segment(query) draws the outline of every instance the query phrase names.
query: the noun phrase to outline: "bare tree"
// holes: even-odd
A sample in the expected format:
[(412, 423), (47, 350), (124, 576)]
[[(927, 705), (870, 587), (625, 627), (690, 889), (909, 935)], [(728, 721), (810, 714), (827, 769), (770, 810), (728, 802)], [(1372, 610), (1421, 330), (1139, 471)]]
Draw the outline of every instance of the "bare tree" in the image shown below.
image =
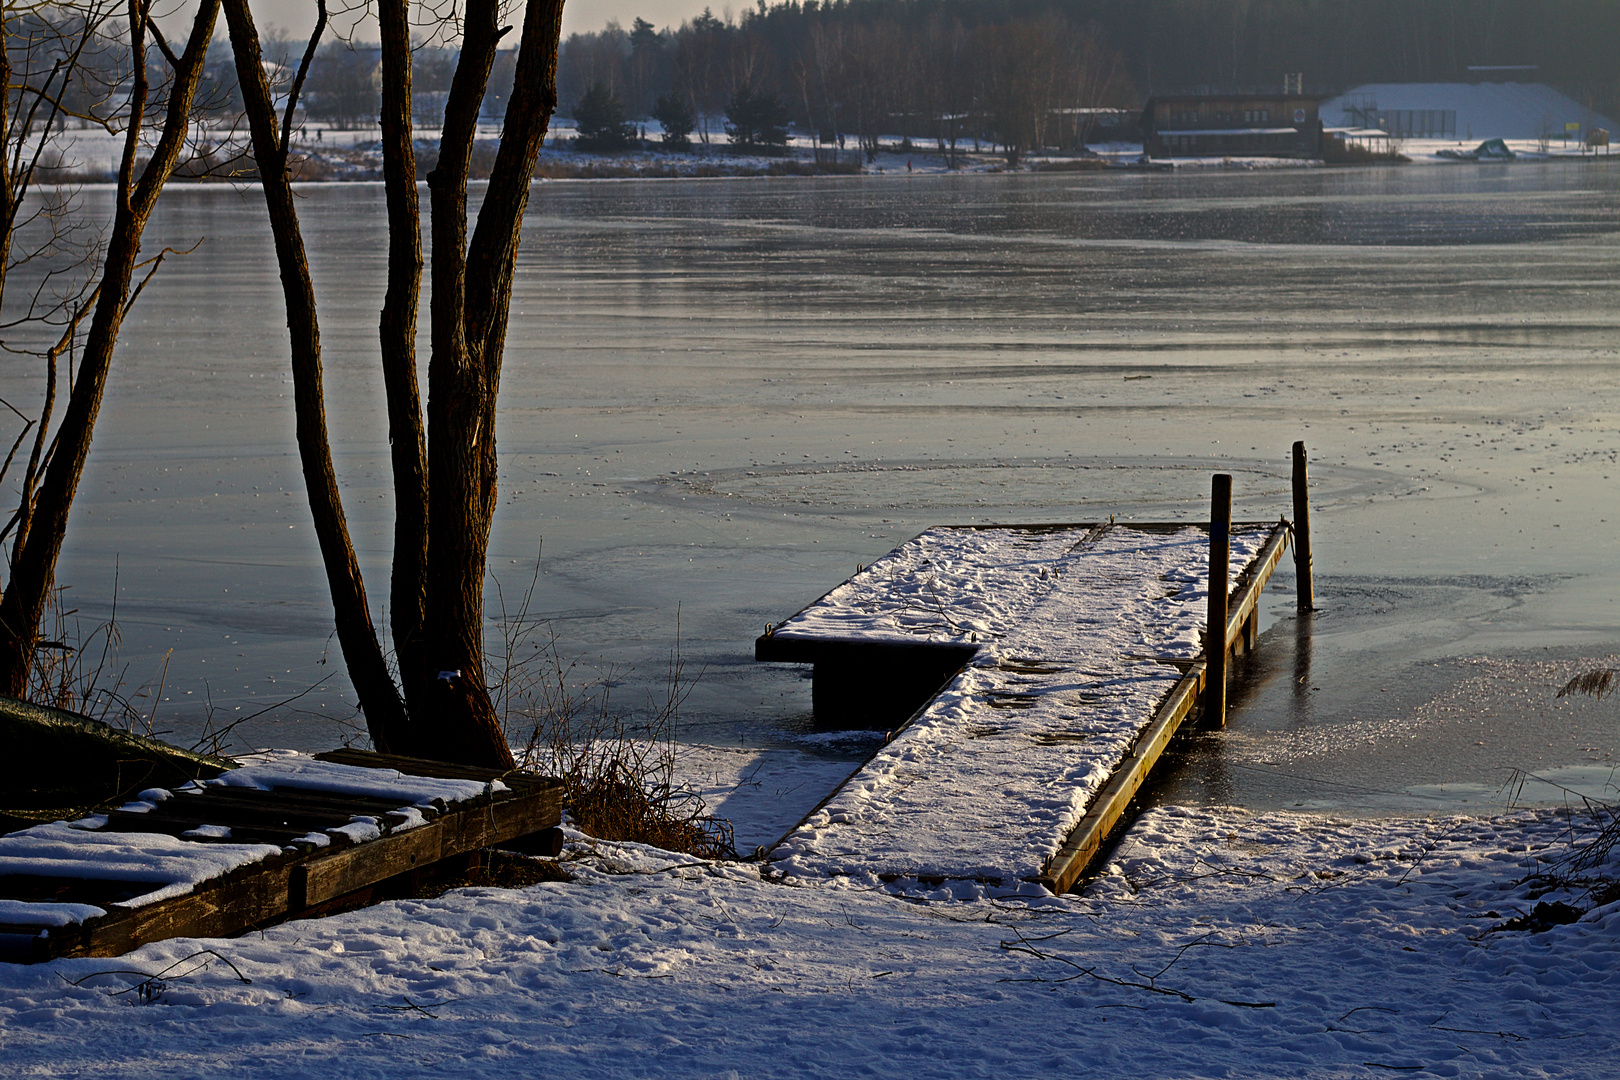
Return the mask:
[(735, 32), (705, 9), (703, 13), (681, 27), (676, 36), (676, 55), (673, 65), (673, 88), (685, 97), (697, 115), (699, 139), (706, 146), (710, 141), (712, 120), (722, 114), (732, 90), (726, 77), (730, 37)]
[[(43, 311), (60, 322), (61, 334), (46, 351), (46, 389), (21, 487), (21, 501), (4, 530), (12, 537), (11, 576), (0, 599), (0, 693), (23, 697), (35, 664), (40, 624), (52, 586), (69, 514), (85, 465), (123, 319), (163, 256), (141, 260), (141, 238), (163, 188), (186, 153), (197, 91), (220, 0), (201, 0), (184, 49), (177, 56), (152, 20), (151, 0), (126, 0), (120, 33), (129, 83), (103, 115), (84, 107), (81, 119), (122, 127), (124, 143), (117, 173), (113, 220), (99, 252), (98, 270), (85, 278), (85, 287), (45, 303)], [(90, 6), (70, 12), (82, 29), (74, 45), (47, 67), (30, 61), (22, 68), (13, 67), (11, 49), (1, 50), (5, 93), (0, 105), (0, 129), (6, 137), (0, 215), (7, 275), (16, 266), (15, 231), (27, 215), (27, 198), (44, 158), (45, 133), (72, 108), (63, 92), (83, 63), (90, 42), (114, 31), (111, 7)], [(4, 38), (11, 45), (14, 16), (48, 20), (64, 13), (60, 8), (21, 9), (6, 5)], [(67, 400), (58, 424), (51, 426), (59, 388), (57, 365), (67, 356)], [(24, 440), (20, 435), (5, 463), (10, 464)], [(43, 310), (36, 302), (25, 317), (38, 318)]]
[[(287, 171), (288, 130), (302, 80), (302, 67), (279, 118), (260, 61), (259, 38), (246, 0), (223, 0), (283, 282), (292, 346), (299, 447), (343, 649), (375, 745), (382, 750), (508, 768), (513, 761), (485, 679), (483, 592), (489, 532), (496, 503), (495, 415), (517, 249), (533, 171), (556, 101), (556, 71), (562, 0), (527, 0), (504, 129), (472, 233), (468, 235), (468, 184), (479, 116), (502, 35), (498, 0), (469, 0), (462, 14), (460, 52), (448, 95), (437, 163), (429, 174), (432, 335), (425, 440), (415, 369), (415, 330), (422, 263), (409, 118), (410, 56), (407, 0), (380, 3), (383, 146), (390, 226), (389, 283), (380, 329), (396, 491), (400, 494), (392, 585), (398, 684), (390, 677), (347, 530), (326, 434), (316, 302)], [(323, 16), (306, 52), (305, 68), (325, 28)]]

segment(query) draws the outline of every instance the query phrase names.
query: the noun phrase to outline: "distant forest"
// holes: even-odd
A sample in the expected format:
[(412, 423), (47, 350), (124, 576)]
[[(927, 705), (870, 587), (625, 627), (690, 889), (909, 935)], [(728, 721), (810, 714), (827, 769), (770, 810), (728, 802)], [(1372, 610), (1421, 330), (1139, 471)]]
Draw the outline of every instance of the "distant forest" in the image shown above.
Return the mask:
[[(657, 29), (643, 20), (569, 37), (562, 45), (558, 88), (564, 116), (595, 85), (611, 90), (631, 119), (651, 117), (661, 94), (683, 99), (697, 117), (702, 139), (738, 90), (776, 94), (798, 126), (813, 133), (913, 135), (939, 140), (983, 133), (1015, 146), (1050, 145), (1077, 132), (1054, 119), (1092, 108), (1136, 107), (1152, 94), (1231, 90), (1281, 90), (1284, 73), (1301, 73), (1305, 92), (1327, 95), (1369, 82), (1473, 82), (1498, 78), (1547, 83), (1611, 117), (1620, 112), (1620, 2), (1605, 0), (821, 0), (788, 0), (773, 7), (762, 1), (727, 22), (706, 13), (676, 28)], [(1510, 74), (1476, 68), (1535, 67)]]

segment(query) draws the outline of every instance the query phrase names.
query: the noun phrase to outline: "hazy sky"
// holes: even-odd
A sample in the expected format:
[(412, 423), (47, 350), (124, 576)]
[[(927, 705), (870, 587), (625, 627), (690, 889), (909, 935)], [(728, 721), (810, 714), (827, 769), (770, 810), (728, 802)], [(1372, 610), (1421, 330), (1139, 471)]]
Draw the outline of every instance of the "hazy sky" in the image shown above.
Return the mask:
[[(634, 17), (641, 16), (660, 28), (674, 26), (711, 6), (717, 16), (723, 16), (725, 8), (731, 5), (710, 0), (567, 0), (564, 9), (564, 34), (599, 30), (608, 20), (617, 20), (627, 28)], [(253, 5), (256, 20), (264, 30), (278, 26), (296, 35), (307, 35), (314, 23), (316, 7), (314, 0), (257, 0)], [(375, 30), (368, 32), (362, 27), (360, 37), (375, 39)], [(329, 2), (329, 10), (335, 10), (340, 4)]]

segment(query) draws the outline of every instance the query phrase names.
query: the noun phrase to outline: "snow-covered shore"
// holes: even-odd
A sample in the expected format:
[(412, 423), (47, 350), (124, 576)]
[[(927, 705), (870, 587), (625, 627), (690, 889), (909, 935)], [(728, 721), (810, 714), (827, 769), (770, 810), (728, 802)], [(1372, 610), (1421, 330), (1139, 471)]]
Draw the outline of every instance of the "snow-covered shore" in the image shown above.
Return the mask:
[(1078, 897), (959, 884), (930, 896), (897, 897), (869, 878), (770, 879), (757, 864), (703, 864), (634, 846), (577, 842), (574, 882), (513, 891), (474, 888), (276, 928), (235, 940), (170, 940), (123, 957), (0, 967), (0, 1058), (8, 1076), (65, 1077), (546, 1075), (590, 1077), (847, 1076), (897, 1072), (933, 1076), (1033, 1075), (1363, 1077), (1407, 1071), (1446, 1076), (1620, 1076), (1613, 1016), (1620, 992), (1620, 903), (1540, 934), (1487, 931), (1533, 903), (1522, 877), (1567, 839), (1568, 821), (1549, 811), (1489, 819), (1340, 821), (1309, 815), (1164, 809), (1143, 815), (1099, 878)]

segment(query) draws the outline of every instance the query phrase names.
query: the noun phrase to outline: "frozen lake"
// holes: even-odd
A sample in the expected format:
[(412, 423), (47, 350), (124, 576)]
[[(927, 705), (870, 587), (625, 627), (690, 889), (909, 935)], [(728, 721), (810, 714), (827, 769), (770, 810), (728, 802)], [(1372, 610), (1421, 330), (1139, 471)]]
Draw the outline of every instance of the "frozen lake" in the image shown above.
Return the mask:
[[(1237, 689), (1231, 728), (1193, 740), (1163, 798), (1372, 811), (1491, 805), (1514, 767), (1595, 792), (1606, 786), (1620, 737), (1620, 702), (1551, 701), (1570, 669), (1620, 652), (1615, 493), (1620, 483), (1620, 169), (1610, 165), (1524, 164), (1456, 168), (547, 183), (534, 189), (517, 280), (499, 436), (504, 473), (491, 565), (509, 602), (526, 587), (543, 540), (535, 613), (552, 621), (563, 656), (615, 674), (617, 702), (635, 708), (660, 684), (678, 629), (689, 672), (703, 672), (683, 713), (683, 739), (793, 745), (809, 730), (809, 683), (800, 672), (752, 663), (752, 637), (925, 526), (942, 522), (1203, 519), (1211, 471), (1234, 472), (1240, 518), (1287, 514), (1288, 447), (1302, 437), (1313, 453), (1318, 614), (1296, 621), (1287, 573), (1274, 585), (1260, 656)], [(60, 574), (85, 625), (107, 614), (116, 581), (128, 691), (155, 678), (172, 648), (157, 725), (187, 743), (209, 710), (227, 722), (338, 676), (238, 731), (242, 742), (322, 749), (352, 721), (293, 449), (285, 335), (275, 268), (258, 194), (221, 187), (171, 189), (146, 247), (200, 248), (166, 264), (130, 318)], [(331, 416), (351, 520), (376, 611), (384, 605), (391, 514), (375, 339), (385, 245), (379, 186), (306, 187), (301, 207), (320, 293)], [(9, 359), (5, 393), (21, 406), (33, 389)], [(1526, 800), (1562, 797), (1533, 783)]]

